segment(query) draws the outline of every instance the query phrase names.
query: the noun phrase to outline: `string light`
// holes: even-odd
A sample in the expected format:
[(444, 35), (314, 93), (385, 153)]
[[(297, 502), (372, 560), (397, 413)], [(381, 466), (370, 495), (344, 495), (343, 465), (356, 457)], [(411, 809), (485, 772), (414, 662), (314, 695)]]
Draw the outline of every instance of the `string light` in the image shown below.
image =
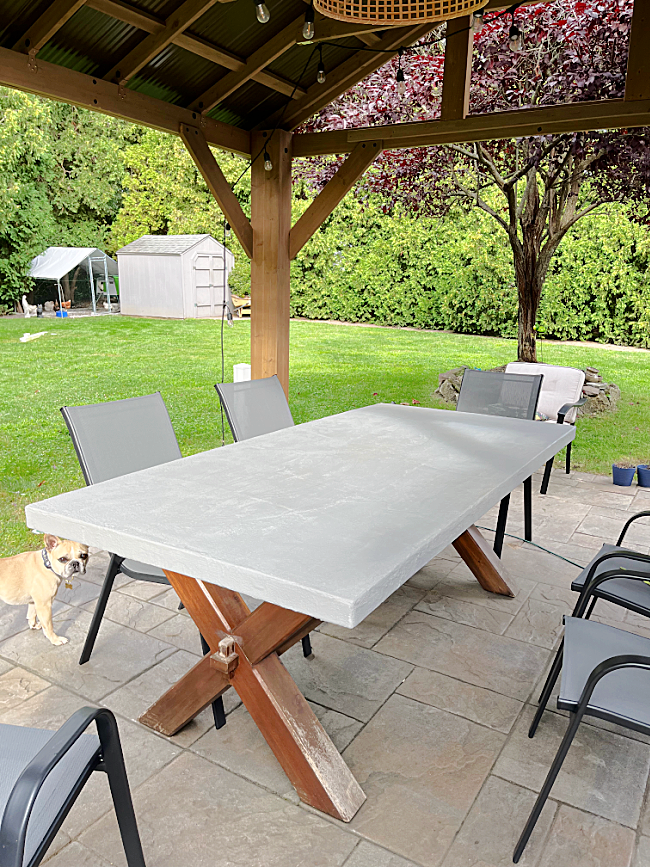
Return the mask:
[(523, 49), (523, 36), (522, 32), (516, 24), (515, 21), (515, 13), (517, 6), (511, 8), (512, 22), (509, 30), (508, 41), (509, 48), (515, 53), (520, 53)]
[(323, 46), (319, 45), (319, 61), (317, 71), (317, 82), (321, 85), (325, 83), (326, 79), (326, 73), (322, 55), (322, 47)]
[(273, 170), (273, 165), (269, 153), (265, 148), (263, 156), (264, 162), (264, 167), (265, 171), (269, 172)]
[(314, 38), (315, 32), (315, 24), (314, 26), (315, 17), (313, 2), (308, 7), (305, 13), (305, 17), (302, 32), (303, 38), (308, 41), (310, 41)]
[(400, 47), (398, 57), (398, 69), (396, 75), (396, 79), (397, 91), (400, 96), (403, 96), (406, 92), (406, 84), (405, 75), (403, 70), (401, 66), (401, 59), (404, 50)]
[(259, 0), (259, 2), (255, 2), (256, 15), (258, 22), (263, 24), (267, 23), (270, 19), (270, 13), (268, 8), (263, 0)]
[(484, 9), (473, 12), (472, 19), (472, 29), (474, 33), (479, 33), (484, 25)]

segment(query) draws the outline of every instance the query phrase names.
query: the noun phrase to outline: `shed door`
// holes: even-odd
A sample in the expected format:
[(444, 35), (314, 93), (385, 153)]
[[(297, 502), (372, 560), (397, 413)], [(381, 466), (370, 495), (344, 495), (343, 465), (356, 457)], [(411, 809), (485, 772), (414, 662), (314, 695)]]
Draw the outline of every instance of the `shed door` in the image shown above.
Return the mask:
[[(221, 255), (199, 254), (195, 257), (193, 273), (195, 313), (197, 318), (214, 317), (221, 317), (224, 292), (224, 281), (227, 277), (224, 273), (224, 259)], [(228, 298), (228, 290), (226, 281), (226, 301)]]

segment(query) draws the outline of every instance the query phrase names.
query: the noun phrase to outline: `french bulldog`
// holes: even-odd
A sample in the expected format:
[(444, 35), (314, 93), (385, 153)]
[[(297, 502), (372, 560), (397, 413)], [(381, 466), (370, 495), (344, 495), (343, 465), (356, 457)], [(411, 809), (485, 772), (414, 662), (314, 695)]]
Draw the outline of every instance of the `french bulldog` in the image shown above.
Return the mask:
[(82, 544), (62, 539), (47, 533), (44, 537), (44, 546), (41, 550), (21, 553), (8, 558), (0, 558), (0, 599), (9, 604), (16, 605), (28, 604), (27, 620), (31, 629), (41, 629), (52, 644), (58, 646), (68, 642), (68, 638), (56, 635), (53, 628), (52, 617), (52, 607), (53, 601), (62, 580), (69, 586), (72, 577), (85, 574), (88, 557), (88, 547)]

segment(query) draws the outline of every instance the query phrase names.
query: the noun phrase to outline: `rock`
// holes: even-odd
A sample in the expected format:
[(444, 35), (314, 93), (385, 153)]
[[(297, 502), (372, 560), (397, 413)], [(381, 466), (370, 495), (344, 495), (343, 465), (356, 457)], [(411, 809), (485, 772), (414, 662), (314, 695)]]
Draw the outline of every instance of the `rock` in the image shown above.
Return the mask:
[(455, 377), (460, 377), (462, 380), (462, 375), (466, 367), (460, 367), (455, 369), (439, 374), (438, 378), (439, 382), (439, 387), (446, 380), (451, 379)]
[[(599, 383), (598, 386), (584, 386), (583, 391), (588, 398), (587, 403), (578, 409), (578, 417), (587, 416), (599, 416), (616, 410), (618, 401), (621, 395), (620, 389), (615, 383)], [(587, 389), (595, 391), (597, 394), (589, 394)]]
[(458, 396), (458, 392), (449, 380), (444, 380), (434, 394), (441, 397), (445, 402), (457, 404)]
[(594, 385), (585, 385), (582, 390), (584, 395), (593, 397), (599, 395), (602, 390), (597, 387), (592, 386)]

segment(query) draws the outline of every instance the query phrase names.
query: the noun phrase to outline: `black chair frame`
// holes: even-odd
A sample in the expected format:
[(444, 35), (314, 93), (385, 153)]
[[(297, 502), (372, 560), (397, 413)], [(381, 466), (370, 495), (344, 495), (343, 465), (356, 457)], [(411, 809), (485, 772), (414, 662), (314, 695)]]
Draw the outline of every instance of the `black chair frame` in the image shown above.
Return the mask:
[[(585, 397), (574, 403), (568, 403), (562, 406), (558, 412), (557, 421), (558, 424), (564, 424), (565, 418), (569, 411), (573, 408), (578, 408), (586, 404), (587, 398)], [(554, 462), (554, 458), (550, 458), (547, 462), (545, 466), (540, 492), (541, 494), (546, 495), (548, 489), (552, 467)], [(566, 445), (565, 473), (570, 475), (571, 465), (571, 461), (572, 441)], [(571, 423), (575, 428), (575, 421)]]
[[(624, 578), (628, 580), (645, 582), (649, 580), (649, 576), (647, 572), (636, 573), (628, 569), (620, 568), (608, 571), (596, 576), (595, 572), (598, 566), (607, 560), (624, 556), (628, 559), (641, 563), (650, 564), (650, 556), (641, 554), (637, 552), (621, 549), (614, 552), (609, 552), (596, 559), (590, 569), (582, 591), (575, 606), (571, 616), (578, 618), (589, 619), (593, 611), (598, 598), (604, 598), (598, 592), (599, 586), (614, 578)], [(562, 641), (559, 647), (539, 698), (539, 704), (534, 718), (529, 729), (528, 737), (533, 738), (561, 670), (562, 664), (564, 642)], [(646, 613), (634, 606), (625, 606), (642, 614)]]
[(610, 714), (588, 706), (593, 692), (599, 681), (604, 677), (624, 668), (638, 668), (650, 671), (650, 657), (630, 654), (615, 656), (601, 662), (591, 672), (577, 705), (569, 704), (563, 705), (559, 702), (558, 707), (572, 712), (569, 725), (524, 829), (514, 850), (513, 862), (518, 864), (571, 745), (582, 719), (586, 714), (616, 723), (650, 736), (650, 726), (624, 719), (614, 714)]
[[(84, 707), (75, 712), (53, 736), (26, 767), (16, 782), (7, 802), (0, 827), (0, 859), (3, 867), (38, 867), (55, 836), (88, 779), (94, 771), (104, 771), (107, 775), (128, 867), (146, 867), (130, 792), (116, 720), (111, 711), (105, 708)], [(78, 740), (93, 721), (96, 722), (100, 745), (71, 790), (50, 828), (28, 864), (24, 864), (24, 850), (30, 817), (39, 791), (52, 770)]]

